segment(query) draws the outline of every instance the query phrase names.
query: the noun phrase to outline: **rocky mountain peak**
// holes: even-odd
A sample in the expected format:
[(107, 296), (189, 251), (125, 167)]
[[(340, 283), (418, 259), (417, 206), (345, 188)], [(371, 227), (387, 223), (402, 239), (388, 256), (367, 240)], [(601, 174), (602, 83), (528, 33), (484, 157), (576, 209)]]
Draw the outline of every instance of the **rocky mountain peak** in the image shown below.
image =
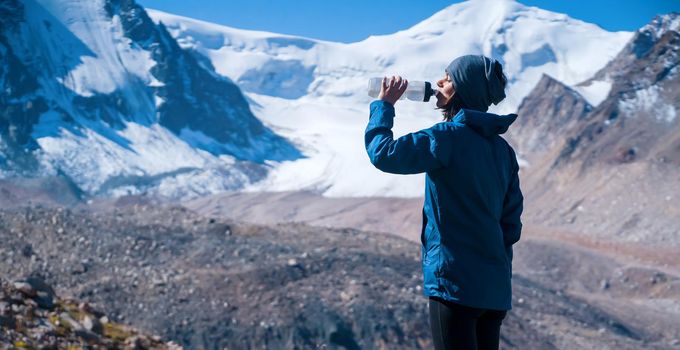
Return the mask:
[[(680, 143), (680, 130), (677, 116), (680, 105), (680, 77), (678, 73), (680, 61), (680, 17), (677, 12), (662, 16), (658, 16), (649, 24), (640, 29), (631, 40), (617, 56), (591, 79), (585, 83), (607, 81), (611, 85), (608, 95), (585, 119), (588, 121), (564, 132), (568, 135), (556, 163), (583, 162), (584, 166), (599, 164), (603, 161), (617, 164), (660, 159), (673, 162), (680, 159), (675, 151)], [(543, 95), (548, 100), (557, 105), (558, 95)]]
[[(667, 209), (678, 195), (677, 181), (680, 162), (680, 77), (678, 66), (680, 62), (680, 36), (678, 32), (677, 13), (658, 17), (635, 34), (619, 54), (592, 78), (576, 86), (576, 92), (544, 77), (521, 104), (517, 125), (509, 131), (514, 134), (521, 155), (529, 159), (528, 170), (523, 175), (527, 198), (531, 198), (538, 221), (550, 220), (552, 224), (567, 225), (570, 230), (587, 232), (615, 239), (652, 241), (659, 237), (671, 242), (677, 234), (677, 216)], [(603, 100), (590, 107), (579, 95), (597, 90)], [(556, 121), (568, 120), (556, 128)], [(542, 149), (533, 145), (549, 145)]]
[(511, 127), (507, 135), (510, 141), (515, 145), (520, 156), (530, 162), (544, 152), (552, 148), (561, 138), (561, 131), (572, 127), (577, 123), (583, 121), (585, 117), (593, 108), (577, 91), (548, 75), (544, 74), (534, 89), (524, 99), (520, 105), (517, 113), (519, 117), (515, 125)]
[(115, 14), (119, 16), (126, 36), (135, 42), (145, 44), (154, 39), (156, 32), (156, 27), (144, 9), (133, 0), (106, 0), (104, 7), (108, 16), (112, 18)]
[(662, 36), (669, 31), (680, 32), (680, 12), (673, 12), (668, 14), (660, 15), (656, 16), (650, 23), (641, 28), (638, 32), (645, 35), (650, 35), (658, 40)]
[(636, 61), (659, 51), (659, 48), (672, 48), (677, 45), (674, 38), (679, 35), (680, 27), (680, 13), (676, 12), (668, 14), (657, 16), (649, 23), (637, 31), (631, 39), (615, 58), (593, 76), (592, 80), (614, 80), (621, 76), (630, 69), (629, 65), (634, 64)]

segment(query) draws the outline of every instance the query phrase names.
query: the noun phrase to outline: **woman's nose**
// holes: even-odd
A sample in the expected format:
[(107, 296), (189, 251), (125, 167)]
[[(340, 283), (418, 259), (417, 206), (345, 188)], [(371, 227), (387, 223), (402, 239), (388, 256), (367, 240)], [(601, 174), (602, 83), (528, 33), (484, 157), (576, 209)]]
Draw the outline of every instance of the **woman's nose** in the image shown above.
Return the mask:
[(443, 79), (439, 79), (441, 80), (438, 80), (436, 84), (437, 84), (438, 87), (442, 88), (443, 86)]

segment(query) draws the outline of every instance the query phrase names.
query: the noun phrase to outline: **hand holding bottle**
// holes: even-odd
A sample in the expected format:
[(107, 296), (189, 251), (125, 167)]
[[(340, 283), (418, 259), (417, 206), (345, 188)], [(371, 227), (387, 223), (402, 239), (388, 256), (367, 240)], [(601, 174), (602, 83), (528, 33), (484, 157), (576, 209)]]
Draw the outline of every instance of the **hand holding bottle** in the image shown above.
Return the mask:
[(408, 85), (408, 81), (400, 76), (392, 76), (388, 81), (387, 77), (383, 77), (382, 83), (381, 90), (378, 96), (378, 99), (391, 103), (393, 106), (400, 99), (406, 90)]
[(369, 96), (383, 100), (388, 90), (394, 90), (396, 93), (396, 87), (391, 87), (390, 85), (392, 81), (397, 86), (397, 80), (402, 78), (402, 87), (404, 92), (395, 98), (394, 101), (400, 100), (405, 98), (412, 101), (428, 102), (433, 95), (438, 91), (432, 88), (432, 84), (425, 81), (409, 81), (400, 77), (393, 77), (390, 79), (385, 77), (381, 78), (376, 77), (368, 80), (368, 94)]

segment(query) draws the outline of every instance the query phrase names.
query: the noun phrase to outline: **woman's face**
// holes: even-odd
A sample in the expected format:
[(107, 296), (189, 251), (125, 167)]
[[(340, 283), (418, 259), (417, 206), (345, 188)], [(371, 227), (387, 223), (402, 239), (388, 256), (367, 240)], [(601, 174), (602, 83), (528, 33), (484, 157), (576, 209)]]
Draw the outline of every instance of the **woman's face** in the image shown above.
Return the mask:
[(455, 90), (452, 82), (447, 72), (445, 72), (444, 77), (436, 82), (440, 93), (436, 94), (437, 101), (436, 104), (437, 107), (441, 108), (445, 106), (450, 102), (453, 97)]

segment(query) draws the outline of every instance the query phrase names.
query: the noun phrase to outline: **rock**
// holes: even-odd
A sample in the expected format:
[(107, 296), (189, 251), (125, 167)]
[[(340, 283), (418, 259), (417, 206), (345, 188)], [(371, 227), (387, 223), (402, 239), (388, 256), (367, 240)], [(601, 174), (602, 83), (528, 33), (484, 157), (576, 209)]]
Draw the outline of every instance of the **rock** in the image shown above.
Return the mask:
[(610, 286), (608, 280), (604, 279), (600, 281), (600, 289), (605, 290), (609, 288)]
[(348, 302), (354, 298), (355, 296), (355, 294), (350, 292), (342, 291), (340, 293), (340, 297), (343, 302)]
[(13, 283), (13, 285), (15, 289), (16, 289), (25, 295), (29, 297), (33, 297), (37, 296), (37, 292), (30, 283), (29, 283), (25, 281), (18, 281)]
[(64, 324), (66, 326), (74, 330), (84, 330), (84, 327), (69, 314), (65, 312), (63, 312), (59, 314), (60, 321), (61, 320)]
[(15, 327), (15, 323), (14, 319), (11, 318), (6, 316), (1, 316), (0, 314), (0, 327), (3, 328), (13, 328)]
[(24, 302), (25, 305), (34, 309), (38, 306), (38, 303), (33, 299), (28, 299), (24, 300)]
[(85, 302), (82, 302), (78, 304), (78, 309), (84, 312), (89, 313), (93, 313), (94, 310), (93, 309), (89, 303)]
[(74, 334), (79, 337), (89, 342), (98, 342), (99, 340), (99, 336), (93, 332), (85, 329), (79, 329), (74, 331)]
[[(35, 300), (39, 307), (50, 310), (54, 307), (54, 300), (55, 294), (53, 289), (41, 278), (32, 276), (14, 283), (16, 288), (17, 284), (22, 288), (17, 288), (18, 289)], [(30, 286), (29, 289), (26, 285)]]
[(92, 317), (88, 315), (83, 319), (82, 324), (84, 328), (88, 330), (98, 334), (102, 334), (103, 330), (103, 326), (99, 320), (99, 319)]
[(80, 262), (78, 264), (77, 262), (71, 271), (71, 273), (74, 275), (82, 274), (88, 271), (88, 265), (84, 263)]
[(22, 255), (25, 257), (30, 257), (34, 254), (33, 249), (31, 244), (26, 244), (22, 249)]
[(136, 336), (133, 336), (125, 340), (125, 349), (128, 350), (140, 350), (144, 349), (142, 342), (140, 337)]
[(174, 350), (179, 350), (183, 349), (182, 347), (173, 341), (171, 341), (165, 344), (169, 349)]

